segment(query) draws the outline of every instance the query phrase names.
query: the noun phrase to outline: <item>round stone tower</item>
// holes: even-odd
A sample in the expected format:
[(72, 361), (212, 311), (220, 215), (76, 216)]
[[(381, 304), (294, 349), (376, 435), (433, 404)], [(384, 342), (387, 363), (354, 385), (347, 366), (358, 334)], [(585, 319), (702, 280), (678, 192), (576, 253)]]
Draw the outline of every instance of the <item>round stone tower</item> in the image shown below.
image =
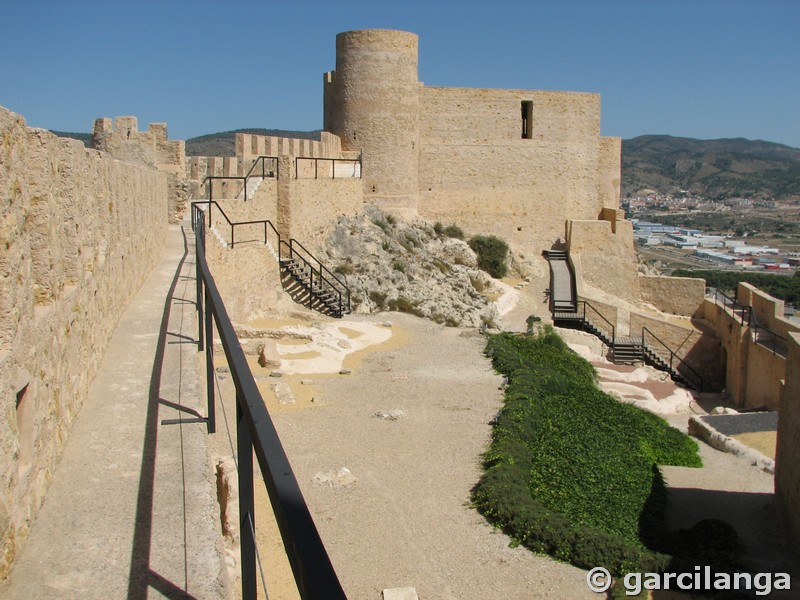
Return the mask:
[(362, 151), (364, 189), (366, 197), (383, 208), (411, 215), (417, 209), (419, 153), (419, 115), (418, 36), (412, 33), (390, 30), (358, 30), (338, 34), (336, 38), (336, 68), (331, 78), (331, 94), (325, 93), (332, 106), (326, 107), (326, 128), (341, 138), (343, 150)]

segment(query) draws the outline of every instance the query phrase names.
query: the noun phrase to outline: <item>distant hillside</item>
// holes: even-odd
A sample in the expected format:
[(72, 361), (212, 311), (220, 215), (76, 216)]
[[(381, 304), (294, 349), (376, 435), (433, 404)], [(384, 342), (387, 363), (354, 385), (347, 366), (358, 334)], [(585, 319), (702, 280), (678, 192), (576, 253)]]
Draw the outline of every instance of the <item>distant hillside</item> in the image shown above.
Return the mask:
[(186, 140), (186, 154), (190, 156), (235, 156), (235, 133), (245, 133), (258, 135), (317, 140), (320, 140), (320, 131), (296, 131), (272, 129), (237, 129), (237, 130), (215, 133), (197, 137)]
[(87, 147), (91, 147), (92, 139), (92, 133), (84, 133), (64, 132), (51, 130), (51, 134), (52, 133), (60, 137), (64, 137), (76, 139), (80, 141)]
[(646, 135), (622, 141), (622, 195), (628, 195), (646, 187), (662, 193), (674, 193), (680, 190), (687, 190), (711, 199), (722, 199), (735, 197), (767, 198), (800, 200), (800, 149), (760, 140), (753, 141), (741, 138), (731, 139), (701, 140), (660, 135)]

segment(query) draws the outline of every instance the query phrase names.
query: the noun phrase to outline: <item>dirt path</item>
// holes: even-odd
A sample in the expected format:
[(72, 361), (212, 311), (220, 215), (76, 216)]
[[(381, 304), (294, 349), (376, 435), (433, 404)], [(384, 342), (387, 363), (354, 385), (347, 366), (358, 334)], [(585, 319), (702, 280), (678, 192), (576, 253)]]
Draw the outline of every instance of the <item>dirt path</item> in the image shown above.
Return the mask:
[(392, 313), (393, 331), (402, 344), (390, 342), (361, 358), (361, 363), (350, 375), (313, 376), (313, 386), (320, 391), (313, 405), (303, 410), (275, 410), (274, 419), (305, 496), (349, 598), (378, 599), (384, 588), (414, 586), (421, 598), (454, 599), (480, 598), (489, 600), (516, 597), (559, 598), (595, 598), (586, 587), (584, 571), (532, 554), (523, 548), (509, 548), (509, 539), (491, 528), (479, 514), (468, 506), (470, 489), (480, 476), (480, 455), (489, 441), (490, 421), (502, 404), (501, 379), (482, 355), (483, 339), (475, 333), (444, 327), (411, 316)]

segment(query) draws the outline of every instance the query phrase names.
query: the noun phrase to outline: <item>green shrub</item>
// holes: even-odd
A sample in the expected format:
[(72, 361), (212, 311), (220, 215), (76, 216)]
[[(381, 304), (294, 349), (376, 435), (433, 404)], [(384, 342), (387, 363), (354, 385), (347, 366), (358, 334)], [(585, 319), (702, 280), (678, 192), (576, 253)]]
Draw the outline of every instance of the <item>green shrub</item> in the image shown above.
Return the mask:
[(373, 218), (372, 223), (377, 226), (381, 229), (388, 235), (389, 224), (385, 220), (378, 218)]
[(509, 250), (508, 246), (503, 240), (492, 235), (487, 236), (476, 236), (470, 239), (469, 244), (470, 248), (476, 253), (478, 260), (478, 267), (488, 273), (493, 277), (500, 278), (506, 275), (508, 270), (506, 262), (506, 258)]
[(386, 293), (380, 292), (375, 290), (371, 290), (368, 295), (371, 301), (376, 304), (378, 308), (382, 310), (385, 306), (387, 295)]
[(486, 350), (496, 369), (510, 378), (504, 406), (496, 421), (490, 446), (484, 456), (485, 472), (472, 492), (473, 504), (490, 520), (529, 548), (585, 568), (602, 565), (615, 574), (663, 569), (670, 561), (668, 537), (663, 516), (666, 502), (666, 490), (657, 464), (701, 466), (696, 443), (655, 415), (618, 402), (597, 388), (593, 366), (570, 350), (549, 327), (540, 335), (499, 334), (489, 337)]
[(350, 262), (346, 262), (341, 264), (334, 268), (334, 272), (338, 274), (348, 275), (352, 274), (356, 271), (353, 266)]
[(407, 267), (406, 263), (400, 260), (395, 260), (392, 265), (394, 270), (404, 273), (407, 271)]
[(443, 233), (444, 227), (441, 222), (437, 221), (433, 226), (434, 233), (437, 235), (442, 235)]
[(423, 316), (421, 312), (417, 307), (417, 305), (407, 298), (402, 296), (395, 299), (389, 300), (388, 305), (390, 310), (412, 314), (419, 316)]
[(462, 240), (464, 239), (464, 233), (462, 229), (455, 224), (451, 224), (446, 227), (442, 230), (443, 235), (447, 237), (454, 238)]

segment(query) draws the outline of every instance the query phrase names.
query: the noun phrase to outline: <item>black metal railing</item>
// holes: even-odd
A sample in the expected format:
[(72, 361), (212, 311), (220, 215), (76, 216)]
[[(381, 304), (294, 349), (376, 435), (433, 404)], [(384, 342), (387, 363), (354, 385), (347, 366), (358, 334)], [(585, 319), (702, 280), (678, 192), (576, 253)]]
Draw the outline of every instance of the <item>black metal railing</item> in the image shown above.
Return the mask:
[(604, 323), (611, 331), (605, 331), (606, 335), (610, 335), (610, 342), (613, 347), (616, 339), (616, 329), (613, 323), (603, 315), (593, 306), (587, 300), (579, 300), (577, 303), (579, 307), (582, 306), (582, 310), (580, 312), (583, 320), (595, 326), (600, 330), (604, 330), (595, 322), (593, 322), (592, 317), (599, 317), (601, 323)]
[[(242, 182), (243, 199), (247, 202), (247, 183), (250, 179), (255, 177), (268, 178), (279, 178), (279, 168), (278, 157), (270, 156), (258, 156), (255, 160), (246, 174), (238, 176), (223, 176), (209, 175), (203, 180), (203, 184), (208, 186), (208, 200), (213, 201), (213, 195), (214, 181), (219, 180), (225, 181), (229, 180)], [(257, 172), (260, 165), (260, 176)], [(267, 161), (271, 161), (267, 167)]]
[(339, 175), (339, 178), (361, 178), (362, 170), (362, 164), (361, 159), (344, 159), (317, 157), (295, 157), (295, 178), (300, 178), (300, 167), (301, 161), (313, 161), (314, 165), (314, 179), (320, 178), (319, 171), (319, 162), (327, 163), (331, 163), (331, 167), (330, 171), (331, 175), (329, 178), (336, 179), (336, 164), (352, 165), (352, 173), (344, 176)]
[(263, 240), (264, 244), (268, 244), (268, 231), (271, 229), (277, 241), (277, 251), (280, 252), (280, 236), (272, 222), (266, 219), (262, 219), (246, 221), (231, 221), (223, 209), (217, 201), (211, 200), (192, 201), (192, 208), (195, 209), (196, 205), (204, 204), (208, 205), (208, 227), (210, 230), (212, 223), (212, 214), (211, 207), (216, 206), (219, 212), (225, 220), (230, 228), (230, 245), (232, 249), (235, 245), (235, 229), (237, 226), (258, 225), (263, 225)]
[(757, 319), (755, 311), (751, 311), (750, 318), (750, 327), (753, 341), (771, 351), (775, 354), (786, 357), (788, 353), (788, 339), (782, 336), (776, 332), (760, 324)]
[(739, 304), (736, 299), (732, 298), (719, 290), (715, 289), (714, 296), (715, 303), (719, 304), (727, 308), (730, 308), (733, 313), (735, 318), (738, 318), (742, 326), (749, 324), (751, 319), (752, 307)]
[[(651, 331), (646, 327), (643, 326), (641, 339), (644, 352), (651, 352), (657, 356), (663, 363), (668, 365), (670, 371), (677, 373), (688, 380), (692, 378), (691, 382), (699, 392), (704, 392), (704, 383), (703, 378), (700, 373), (683, 359)], [(669, 360), (664, 359), (661, 353), (652, 346), (648, 341), (648, 334), (652, 342), (657, 343), (659, 347), (664, 349), (669, 357)], [(691, 372), (691, 377), (686, 377), (686, 371)], [(683, 372), (677, 367), (680, 367), (685, 370)]]
[(204, 211), (193, 203), (192, 225), (195, 232), (197, 294), (197, 307), (199, 314), (199, 347), (206, 352), (206, 367), (209, 419), (214, 415), (213, 326), (217, 330), (236, 391), (236, 412), (237, 462), (239, 495), (242, 595), (244, 600), (257, 598), (253, 457), (255, 453), (300, 597), (304, 600), (342, 599), (346, 597), (308, 509), (292, 469), (249, 367), (205, 258)]
[(715, 290), (714, 299), (716, 303), (731, 309), (734, 315), (734, 319), (738, 318), (742, 326), (748, 326), (753, 340), (757, 344), (767, 348), (775, 354), (785, 357), (788, 351), (788, 342), (787, 338), (759, 323), (752, 306), (739, 304), (736, 299), (730, 297), (718, 290)]
[(280, 252), (281, 259), (288, 258), (300, 262), (310, 274), (309, 286), (312, 290), (317, 286), (328, 289), (337, 296), (341, 314), (351, 312), (351, 293), (347, 284), (338, 276), (331, 271), (296, 239), (292, 238), (287, 242), (281, 242), (286, 253)]

